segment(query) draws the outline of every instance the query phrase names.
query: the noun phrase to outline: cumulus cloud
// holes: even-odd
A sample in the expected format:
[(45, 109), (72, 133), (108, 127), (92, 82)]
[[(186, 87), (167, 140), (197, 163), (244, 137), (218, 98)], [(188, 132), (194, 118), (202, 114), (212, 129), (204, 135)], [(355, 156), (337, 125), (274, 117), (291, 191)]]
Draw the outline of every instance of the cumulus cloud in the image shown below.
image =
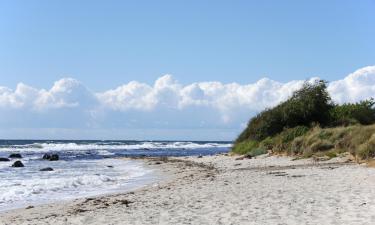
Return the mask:
[(267, 107), (271, 107), (284, 100), (294, 91), (301, 87), (304, 81), (293, 81), (286, 83), (282, 83), (264, 78), (253, 84), (243, 85), (237, 83), (223, 84), (220, 82), (207, 82), (193, 83), (185, 86), (180, 84), (170, 75), (165, 75), (156, 80), (153, 86), (136, 82), (132, 82), (112, 90), (97, 94), (98, 99), (104, 106), (113, 110), (125, 111), (134, 110), (149, 111), (164, 108), (176, 109), (177, 112), (193, 107), (197, 109), (201, 107), (216, 109), (221, 115), (222, 121), (229, 122), (231, 118), (240, 112), (254, 112), (259, 111)]
[(22, 83), (19, 83), (14, 91), (5, 87), (0, 87), (0, 108), (22, 108), (32, 110), (42, 110), (65, 108), (72, 108), (84, 105), (92, 104), (96, 99), (92, 93), (77, 80), (70, 78), (64, 78), (55, 82), (51, 89), (47, 90), (43, 89), (38, 90)]
[[(185, 85), (180, 83), (170, 75), (164, 75), (151, 84), (142, 83), (133, 81), (113, 89), (97, 93), (91, 91), (78, 81), (71, 78), (64, 78), (58, 81), (49, 89), (37, 89), (22, 83), (18, 84), (14, 90), (7, 87), (0, 87), (0, 111), (10, 110), (24, 114), (33, 113), (32, 120), (40, 113), (51, 115), (55, 113), (58, 117), (49, 116), (59, 122), (66, 115), (72, 117), (80, 113), (78, 122), (84, 121), (87, 126), (147, 127), (147, 126), (159, 128), (179, 127), (190, 128), (235, 127), (239, 129), (252, 115), (266, 108), (271, 107), (287, 99), (292, 92), (300, 88), (304, 82), (303, 80), (296, 80), (284, 83), (265, 78), (251, 84), (230, 83), (226, 84), (216, 81), (198, 82)], [(338, 103), (352, 102), (375, 97), (375, 66), (370, 66), (358, 70), (339, 80), (330, 82), (328, 89), (334, 101)], [(311, 82), (320, 78), (311, 78)], [(46, 118), (40, 118), (41, 122)]]
[(350, 74), (343, 79), (342, 80), (334, 81), (329, 84), (328, 89), (333, 98), (337, 103), (356, 102), (362, 100), (367, 99), (371, 97), (375, 98), (375, 66), (369, 66), (360, 69)]

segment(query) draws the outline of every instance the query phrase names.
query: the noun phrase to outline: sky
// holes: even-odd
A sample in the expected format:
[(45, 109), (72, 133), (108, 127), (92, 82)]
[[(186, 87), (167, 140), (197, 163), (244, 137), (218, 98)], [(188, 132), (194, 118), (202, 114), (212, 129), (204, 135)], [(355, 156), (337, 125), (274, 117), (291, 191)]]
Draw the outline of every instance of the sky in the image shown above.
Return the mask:
[(1, 0), (0, 5), (0, 138), (25, 139), (114, 139), (233, 140), (244, 127), (249, 118), (267, 107), (271, 107), (284, 100), (306, 80), (323, 79), (330, 81), (329, 92), (337, 103), (353, 102), (375, 96), (375, 0), (349, 1), (139, 1), (35, 1)]

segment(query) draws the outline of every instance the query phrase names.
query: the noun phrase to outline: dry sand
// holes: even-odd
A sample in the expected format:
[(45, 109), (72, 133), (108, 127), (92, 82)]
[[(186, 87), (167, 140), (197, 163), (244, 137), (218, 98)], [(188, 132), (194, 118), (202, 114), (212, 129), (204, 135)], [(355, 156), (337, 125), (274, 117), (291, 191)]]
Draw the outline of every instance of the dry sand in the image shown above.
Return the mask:
[(220, 155), (216, 156), (179, 158), (161, 162), (146, 158), (145, 163), (164, 174), (168, 175), (168, 179), (133, 192), (75, 200), (70, 202), (37, 206), (29, 209), (17, 209), (0, 214), (0, 224), (14, 225), (19, 224), (106, 224), (223, 224), (315, 224), (319, 225), (326, 224), (375, 224), (375, 169), (352, 163), (343, 163), (346, 159), (335, 159), (319, 163), (307, 159), (292, 161), (289, 157), (263, 156), (256, 159), (235, 160), (236, 157)]

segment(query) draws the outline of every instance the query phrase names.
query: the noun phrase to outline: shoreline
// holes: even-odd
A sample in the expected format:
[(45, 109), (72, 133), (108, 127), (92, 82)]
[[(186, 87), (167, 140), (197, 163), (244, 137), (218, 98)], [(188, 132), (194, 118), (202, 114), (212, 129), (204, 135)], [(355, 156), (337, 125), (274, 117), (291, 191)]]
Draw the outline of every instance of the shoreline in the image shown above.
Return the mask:
[(370, 224), (375, 218), (375, 192), (372, 188), (375, 184), (375, 170), (358, 164), (350, 163), (344, 158), (336, 158), (322, 162), (316, 162), (311, 159), (305, 159), (293, 161), (291, 157), (267, 156), (261, 156), (251, 159), (236, 160), (236, 156), (215, 155), (217, 156), (191, 157), (145, 158), (132, 160), (143, 160), (145, 164), (168, 176), (166, 179), (136, 190), (124, 193), (108, 194), (69, 201), (36, 206), (28, 209), (24, 208), (0, 212), (0, 225), (21, 224), (116, 224), (297, 224)]

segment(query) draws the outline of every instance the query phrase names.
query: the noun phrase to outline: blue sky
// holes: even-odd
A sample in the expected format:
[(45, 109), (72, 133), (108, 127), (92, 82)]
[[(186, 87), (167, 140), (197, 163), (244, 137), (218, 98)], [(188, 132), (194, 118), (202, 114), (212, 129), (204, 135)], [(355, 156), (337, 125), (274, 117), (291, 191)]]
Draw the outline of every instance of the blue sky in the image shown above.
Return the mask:
[[(214, 130), (224, 132), (220, 139), (232, 140), (251, 115), (286, 98), (289, 90), (279, 98), (269, 98), (270, 104), (261, 104), (264, 88), (252, 101), (240, 99), (244, 92), (251, 100), (249, 84), (257, 84), (263, 87), (262, 78), (268, 77), (268, 87), (297, 87), (301, 81), (311, 77), (319, 77), (333, 82), (341, 80), (357, 70), (375, 64), (375, 1), (178, 1), (9, 1), (0, 1), (0, 87), (4, 87), (0, 95), (3, 100), (1, 113), (8, 118), (0, 120), (0, 125), (9, 131), (0, 132), (0, 137), (34, 138), (39, 137), (116, 138), (111, 129), (127, 130), (120, 137), (143, 139), (153, 138), (178, 139), (192, 138), (211, 139), (217, 136), (212, 134)], [(226, 91), (230, 97), (239, 87), (224, 86), (234, 82), (244, 89), (236, 98), (218, 97), (217, 93)], [(337, 95), (337, 100), (345, 102), (373, 96), (371, 85), (368, 92), (343, 99)], [(65, 114), (82, 122), (79, 126), (67, 126)], [(233, 101), (228, 106), (212, 107), (222, 101)], [(224, 87), (202, 84), (204, 81), (221, 83)], [(362, 73), (369, 79), (373, 76), (371, 68)], [(82, 130), (91, 130), (83, 136), (75, 134)], [(135, 80), (139, 85), (130, 85), (117, 89)], [(158, 79), (162, 84), (158, 90), (154, 84)], [(34, 104), (26, 110), (26, 101), (30, 101)], [(176, 95), (179, 100), (167, 99), (171, 95)], [(131, 102), (145, 102), (141, 107)], [(190, 124), (186, 126), (183, 122), (187, 117)], [(103, 112), (103, 108), (110, 108), (112, 112)], [(60, 80), (55, 89), (51, 90), (55, 82)], [(25, 87), (18, 88), (18, 83), (24, 83)], [(99, 99), (99, 103), (86, 104)], [(198, 115), (191, 114), (196, 111), (203, 112)], [(132, 136), (135, 130), (139, 131), (138, 135)], [(216, 93), (209, 92), (215, 86)], [(189, 87), (198, 82), (197, 87)], [(231, 111), (241, 111), (240, 115)], [(21, 115), (26, 118), (19, 121)], [(159, 129), (163, 132), (154, 132)]]

